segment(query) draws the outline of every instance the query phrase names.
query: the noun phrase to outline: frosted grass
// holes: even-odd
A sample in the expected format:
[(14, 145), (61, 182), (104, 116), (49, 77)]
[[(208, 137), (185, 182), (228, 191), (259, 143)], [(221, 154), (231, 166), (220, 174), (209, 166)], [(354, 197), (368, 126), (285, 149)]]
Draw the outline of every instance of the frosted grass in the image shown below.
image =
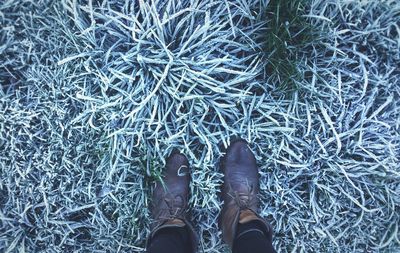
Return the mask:
[(5, 0), (0, 3), (0, 245), (1, 252), (142, 252), (150, 225), (149, 207), (152, 185), (159, 179), (167, 155), (175, 148), (186, 154), (192, 166), (191, 204), (194, 224), (201, 238), (199, 248), (205, 252), (221, 252), (225, 250), (217, 225), (221, 202), (218, 196), (222, 178), (217, 162), (234, 135), (249, 140), (260, 164), (262, 214), (270, 220), (275, 230), (275, 247), (281, 252), (395, 252), (400, 250), (399, 230), (400, 182), (400, 103), (400, 5), (395, 1), (340, 1), (312, 0), (307, 6), (307, 22), (321, 32), (321, 38), (291, 50), (297, 54), (296, 67), (303, 76), (294, 80), (297, 88), (290, 91), (280, 90), (280, 74), (268, 76), (265, 71), (269, 53), (262, 50), (265, 36), (271, 36), (265, 26), (267, 1), (151, 1)]

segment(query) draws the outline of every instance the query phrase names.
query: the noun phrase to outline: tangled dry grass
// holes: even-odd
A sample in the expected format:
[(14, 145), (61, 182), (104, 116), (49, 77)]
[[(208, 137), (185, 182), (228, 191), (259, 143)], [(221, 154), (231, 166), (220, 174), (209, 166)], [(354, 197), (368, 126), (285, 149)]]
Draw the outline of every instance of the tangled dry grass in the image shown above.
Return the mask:
[(175, 147), (187, 155), (192, 165), (192, 206), (193, 222), (201, 238), (199, 249), (205, 252), (221, 252), (225, 250), (217, 225), (221, 202), (218, 196), (222, 176), (218, 168), (218, 161), (233, 135), (249, 140), (260, 164), (262, 214), (269, 219), (275, 230), (274, 246), (281, 252), (400, 252), (400, 146), (400, 3), (395, 0), (378, 1), (330, 0), (294, 1), (295, 16), (280, 10), (283, 1), (249, 0), (157, 0), (153, 1), (93, 0), (1, 0), (0, 8), (0, 252), (143, 252), (150, 219), (148, 209), (151, 188), (155, 180), (159, 180), (165, 158)]

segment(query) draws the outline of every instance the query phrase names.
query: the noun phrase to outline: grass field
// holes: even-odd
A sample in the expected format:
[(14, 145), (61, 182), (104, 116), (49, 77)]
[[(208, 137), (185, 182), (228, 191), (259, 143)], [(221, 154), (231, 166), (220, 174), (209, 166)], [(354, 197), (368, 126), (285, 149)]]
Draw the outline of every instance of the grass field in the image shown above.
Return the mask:
[(152, 187), (160, 177), (166, 157), (175, 147), (186, 154), (192, 166), (192, 221), (200, 237), (199, 248), (201, 252), (223, 252), (228, 249), (222, 244), (217, 222), (222, 203), (218, 196), (223, 177), (218, 168), (218, 161), (233, 137), (240, 136), (248, 141), (259, 162), (261, 178), (261, 212), (271, 223), (275, 230), (274, 245), (279, 252), (400, 252), (400, 2), (396, 0), (309, 0), (217, 0), (0, 0), (0, 252), (142, 252), (149, 232), (150, 217), (148, 209)]

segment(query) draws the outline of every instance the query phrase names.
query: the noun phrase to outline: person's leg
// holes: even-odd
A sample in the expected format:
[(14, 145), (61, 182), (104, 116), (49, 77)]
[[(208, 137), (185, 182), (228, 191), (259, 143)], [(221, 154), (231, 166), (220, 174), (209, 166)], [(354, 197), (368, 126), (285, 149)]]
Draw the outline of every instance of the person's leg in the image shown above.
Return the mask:
[(272, 245), (272, 241), (269, 235), (266, 235), (263, 230), (263, 226), (260, 222), (255, 220), (244, 224), (238, 224), (237, 233), (236, 237), (233, 244), (232, 252), (235, 253), (276, 253)]
[(192, 250), (189, 233), (185, 227), (173, 227), (169, 228), (165, 228), (159, 231), (153, 238), (151, 243), (148, 248), (147, 252), (150, 253), (191, 253)]
[(166, 167), (163, 173), (163, 182), (157, 182), (153, 195), (151, 203), (151, 215), (154, 222), (151, 225), (151, 232), (147, 244), (147, 251), (152, 253), (167, 252), (189, 253), (194, 251), (197, 246), (195, 233), (193, 228), (188, 221), (188, 208), (189, 194), (190, 174), (188, 160), (184, 155), (175, 153), (167, 159)]

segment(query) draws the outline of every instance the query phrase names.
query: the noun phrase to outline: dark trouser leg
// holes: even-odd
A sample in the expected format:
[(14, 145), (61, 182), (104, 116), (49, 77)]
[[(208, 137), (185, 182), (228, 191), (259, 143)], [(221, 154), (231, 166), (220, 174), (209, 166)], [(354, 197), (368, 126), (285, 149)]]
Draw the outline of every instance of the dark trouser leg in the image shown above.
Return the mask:
[(276, 253), (272, 245), (272, 235), (264, 235), (263, 228), (259, 221), (251, 221), (244, 224), (238, 224), (238, 226), (232, 252), (235, 253)]
[(174, 227), (170, 228), (164, 228), (157, 232), (152, 239), (150, 244), (147, 250), (148, 253), (188, 253), (192, 253), (190, 239), (188, 231), (185, 227)]

